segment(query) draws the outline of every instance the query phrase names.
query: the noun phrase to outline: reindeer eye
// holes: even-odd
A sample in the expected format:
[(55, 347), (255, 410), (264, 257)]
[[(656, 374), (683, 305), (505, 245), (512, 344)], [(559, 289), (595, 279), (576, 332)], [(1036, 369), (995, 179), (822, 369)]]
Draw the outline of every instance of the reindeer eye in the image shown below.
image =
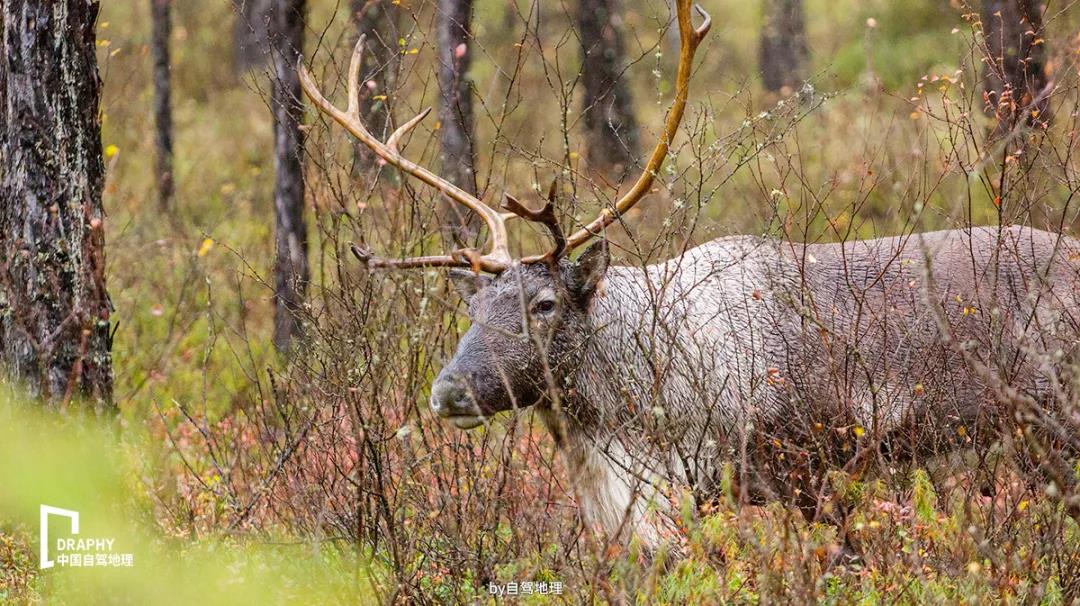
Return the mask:
[(556, 305), (555, 301), (551, 300), (541, 300), (535, 304), (534, 309), (534, 313), (544, 314), (552, 313), (555, 309)]

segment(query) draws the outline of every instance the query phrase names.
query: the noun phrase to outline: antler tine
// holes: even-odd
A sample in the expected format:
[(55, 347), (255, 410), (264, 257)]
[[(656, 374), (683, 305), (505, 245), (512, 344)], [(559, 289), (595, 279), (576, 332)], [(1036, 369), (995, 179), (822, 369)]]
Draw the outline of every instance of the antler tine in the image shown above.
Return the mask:
[[(689, 83), (696, 49), (711, 27), (711, 16), (699, 5), (693, 6), (704, 21), (695, 30), (692, 20), (690, 0), (676, 0), (677, 17), (680, 34), (680, 53), (676, 79), (675, 97), (669, 109), (664, 128), (641, 175), (628, 192), (611, 207), (602, 209), (598, 217), (567, 238), (566, 250), (571, 251), (596, 236), (636, 204), (649, 190), (664, 161), (681, 122), (688, 98)], [(539, 261), (541, 257), (533, 257), (522, 260), (527, 263)]]
[[(711, 15), (699, 4), (694, 4), (695, 11), (702, 17), (703, 21), (701, 25), (693, 31), (696, 39), (695, 48), (709, 31), (711, 27)], [(682, 24), (680, 20), (680, 28), (682, 28)]]
[(360, 106), (359, 100), (360, 96), (360, 73), (362, 66), (362, 60), (366, 39), (366, 34), (361, 34), (353, 50), (350, 60), (347, 83), (348, 100), (347, 111), (348, 115), (355, 118), (359, 124), (360, 122), (359, 118)]
[(460, 250), (448, 255), (397, 260), (379, 259), (370, 255), (362, 259), (370, 267), (464, 266), (492, 273), (500, 273), (509, 267), (512, 261), (509, 254), (508, 237), (503, 215), (474, 196), (427, 169), (405, 158), (397, 149), (398, 140), (427, 115), (428, 111), (423, 112), (398, 128), (385, 144), (372, 135), (363, 124), (359, 111), (359, 78), (365, 39), (360, 37), (353, 51), (348, 74), (348, 89), (349, 99), (346, 111), (340, 110), (325, 97), (302, 62), (298, 65), (298, 73), (302, 89), (319, 111), (330, 117), (387, 163), (429, 185), (455, 202), (463, 205), (479, 215), (488, 226), (490, 249), (485, 255), (470, 249)]
[(471, 250), (456, 250), (448, 255), (438, 255), (393, 259), (376, 256), (370, 251), (355, 244), (350, 244), (350, 249), (354, 256), (370, 269), (386, 268), (399, 269), (404, 269), (428, 267), (463, 267), (472, 268), (476, 271), (483, 270), (482, 263), (482, 255)]
[(510, 194), (506, 193), (503, 207), (515, 215), (530, 221), (543, 224), (548, 230), (554, 242), (554, 248), (536, 259), (546, 262), (552, 262), (558, 260), (566, 250), (566, 239), (554, 211), (554, 206), (557, 180), (553, 180), (548, 195), (548, 200), (542, 209), (535, 211), (526, 207)]
[(554, 241), (554, 247), (547, 255), (551, 261), (557, 260), (565, 253), (567, 243), (566, 238), (558, 222), (555, 212), (555, 205), (557, 197), (558, 178), (553, 178), (548, 190), (546, 206), (541, 211), (545, 219), (549, 221), (548, 226), (549, 230)]
[(399, 153), (398, 147), (398, 143), (400, 139), (417, 125), (430, 114), (432, 108), (428, 107), (419, 114), (396, 129), (387, 140), (386, 147), (394, 153)]

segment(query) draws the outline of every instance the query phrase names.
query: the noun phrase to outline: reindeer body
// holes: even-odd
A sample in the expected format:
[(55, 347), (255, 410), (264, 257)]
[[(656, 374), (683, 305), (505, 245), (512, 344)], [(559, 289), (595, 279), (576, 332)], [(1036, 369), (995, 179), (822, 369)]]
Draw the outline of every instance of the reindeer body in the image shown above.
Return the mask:
[[(333, 106), (301, 65), (301, 87), (314, 104), (381, 159), (479, 216), (487, 226), (489, 245), (422, 257), (384, 259), (354, 245), (353, 253), (369, 268), (447, 267), (468, 303), (473, 324), (431, 387), (431, 410), (464, 430), (476, 427), (497, 412), (536, 404), (564, 454), (587, 518), (610, 531), (633, 530), (651, 545), (662, 539), (662, 529), (645, 522), (649, 503), (665, 485), (689, 485), (704, 499), (715, 493), (721, 460), (739, 460), (741, 482), (767, 494), (803, 484), (795, 496), (819, 494), (821, 471), (837, 460), (848, 465), (870, 450), (900, 453), (955, 448), (949, 428), (962, 428), (974, 441), (1016, 402), (1065, 402), (1075, 389), (1068, 362), (1078, 350), (1078, 241), (1029, 228), (979, 228), (829, 245), (801, 245), (750, 237), (718, 239), (665, 263), (644, 268), (608, 267), (607, 244), (600, 240), (571, 263), (567, 253), (594, 239), (648, 194), (669, 153), (686, 108), (695, 52), (711, 27), (711, 17), (698, 5), (700, 24), (694, 27), (690, 0), (674, 0), (681, 45), (671, 102), (662, 130), (635, 183), (576, 232), (564, 237), (554, 210), (557, 184), (553, 182), (546, 207), (534, 212), (507, 194), (500, 210), (404, 156), (398, 144), (428, 113), (403, 122), (384, 142), (367, 130), (359, 110), (363, 37), (358, 40), (350, 60), (347, 107)], [(511, 258), (507, 220), (512, 217), (546, 226), (555, 244), (548, 253), (517, 259)]]
[(715, 494), (722, 462), (735, 460), (754, 493), (812, 496), (819, 490), (823, 457), (842, 463), (852, 459), (862, 443), (887, 443), (894, 452), (939, 452), (965, 445), (957, 433), (977, 439), (994, 423), (1010, 390), (1045, 403), (1067, 382), (1056, 363), (1076, 354), (1080, 328), (1080, 244), (1074, 239), (1026, 227), (945, 231), (839, 244), (802, 245), (751, 237), (720, 238), (669, 261), (644, 268), (610, 267), (592, 299), (587, 314), (590, 329), (561, 405), (542, 414), (562, 449), (586, 519), (611, 533), (631, 530), (652, 546), (663, 539), (665, 525), (648, 520), (649, 501), (663, 505), (662, 486), (691, 486), (700, 498)]

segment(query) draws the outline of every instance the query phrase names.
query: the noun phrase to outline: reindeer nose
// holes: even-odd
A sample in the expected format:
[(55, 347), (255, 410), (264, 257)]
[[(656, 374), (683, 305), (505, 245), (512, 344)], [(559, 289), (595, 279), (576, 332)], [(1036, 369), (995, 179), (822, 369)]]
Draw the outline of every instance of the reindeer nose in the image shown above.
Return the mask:
[(434, 412), (442, 417), (476, 413), (476, 407), (463, 380), (457, 375), (444, 376), (440, 375), (432, 386), (431, 397), (431, 406)]

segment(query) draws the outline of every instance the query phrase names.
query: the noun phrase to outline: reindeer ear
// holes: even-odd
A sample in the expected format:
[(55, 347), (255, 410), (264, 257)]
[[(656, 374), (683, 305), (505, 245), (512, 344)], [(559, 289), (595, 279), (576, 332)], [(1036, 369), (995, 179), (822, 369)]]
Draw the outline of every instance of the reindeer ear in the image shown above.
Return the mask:
[(601, 239), (589, 247), (577, 260), (573, 268), (573, 288), (575, 296), (582, 305), (586, 305), (595, 292), (597, 287), (605, 276), (610, 260), (607, 239)]
[(488, 286), (491, 282), (491, 278), (487, 276), (470, 271), (459, 269), (450, 269), (449, 276), (456, 289), (464, 300), (468, 304), (473, 296), (480, 290)]

